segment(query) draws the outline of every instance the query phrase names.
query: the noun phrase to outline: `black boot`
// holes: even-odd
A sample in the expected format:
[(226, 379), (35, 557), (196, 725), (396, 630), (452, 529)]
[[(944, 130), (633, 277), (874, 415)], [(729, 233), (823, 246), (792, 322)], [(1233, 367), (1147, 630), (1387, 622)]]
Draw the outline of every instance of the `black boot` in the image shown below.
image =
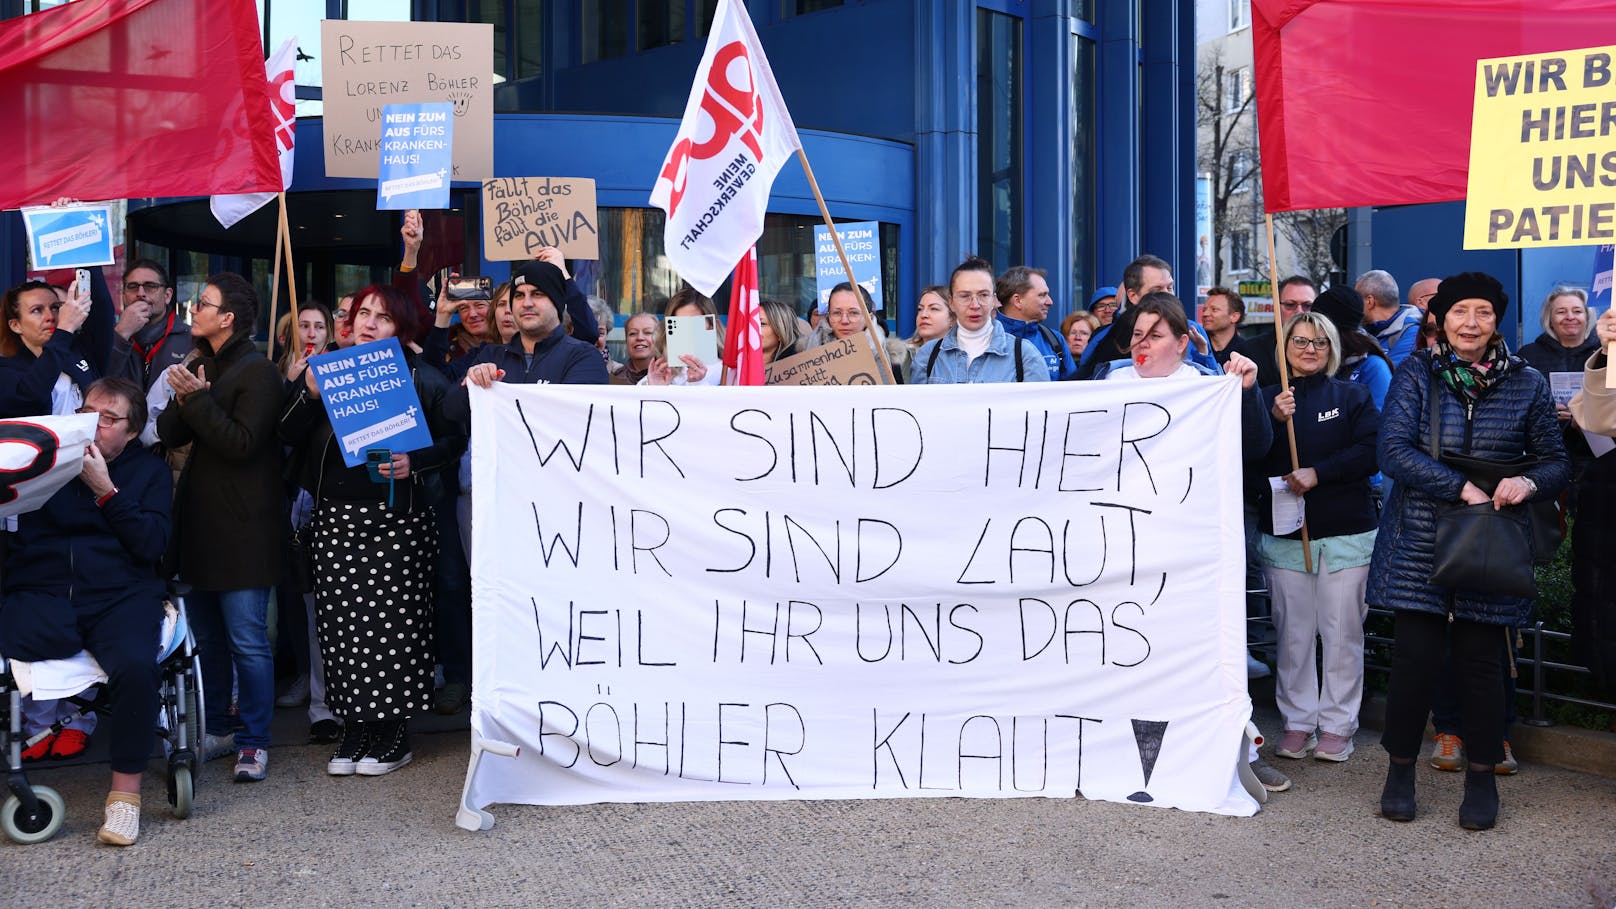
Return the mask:
[(1460, 807), (1460, 821), (1462, 828), (1470, 830), (1490, 830), (1495, 824), (1499, 808), (1499, 803), (1494, 768), (1466, 769), (1463, 800)]
[(1381, 799), (1380, 815), (1389, 820), (1404, 822), (1411, 821), (1416, 817), (1415, 783), (1415, 762), (1399, 763), (1394, 760), (1390, 763)]

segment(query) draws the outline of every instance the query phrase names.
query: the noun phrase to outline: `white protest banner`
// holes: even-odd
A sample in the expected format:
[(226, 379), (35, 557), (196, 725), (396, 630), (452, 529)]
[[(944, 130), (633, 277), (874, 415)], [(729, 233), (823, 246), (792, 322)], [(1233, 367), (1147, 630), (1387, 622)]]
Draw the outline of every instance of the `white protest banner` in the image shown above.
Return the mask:
[(665, 211), (664, 242), (669, 259), (682, 278), (704, 294), (712, 295), (761, 234), (770, 188), (779, 170), (801, 144), (745, 7), (737, 0), (720, 0), (677, 135), (654, 186), (649, 202)]
[(1248, 816), (1258, 807), (1236, 779), (1251, 705), (1247, 696), (1238, 383), (1232, 377), (1058, 386), (965, 385), (859, 389), (512, 386), (473, 390), (474, 738), (520, 747), (518, 757), (481, 760), (467, 778), (467, 804), (920, 797), (1087, 797)]
[(95, 413), (83, 414), (53, 415), (0, 420), (0, 519), (37, 510), (63, 486), (80, 474), (84, 448), (94, 440), (98, 417)]

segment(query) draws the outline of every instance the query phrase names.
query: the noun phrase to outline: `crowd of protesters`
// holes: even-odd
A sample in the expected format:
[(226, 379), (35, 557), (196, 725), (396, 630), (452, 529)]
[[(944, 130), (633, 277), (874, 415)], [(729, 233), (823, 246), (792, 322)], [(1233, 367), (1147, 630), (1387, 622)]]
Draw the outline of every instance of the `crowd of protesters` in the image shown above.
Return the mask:
[[(713, 301), (689, 288), (625, 320), (619, 362), (607, 343), (613, 309), (581, 292), (559, 250), (545, 248), (484, 299), (459, 300), (442, 290), (428, 307), (416, 269), (424, 228), (412, 211), (400, 231), (405, 253), (391, 283), (358, 288), (333, 310), (308, 302), (274, 326), (273, 361), (253, 341), (261, 302), (249, 282), (228, 272), (209, 277), (184, 318), (163, 265), (138, 259), (125, 270), (118, 308), (97, 269), (87, 287), (26, 283), (7, 292), (0, 327), (0, 418), (95, 411), (100, 425), (80, 477), (9, 529), (0, 632), (8, 656), (49, 660), (87, 649), (108, 669), (113, 780), (101, 840), (126, 846), (138, 836), (140, 779), (156, 688), (155, 668), (134, 656), (160, 616), (165, 581), (182, 582), (200, 648), (208, 714), (203, 759), (234, 756), (237, 782), (265, 779), (273, 707), (308, 704), (309, 740), (334, 745), (327, 773), (379, 777), (412, 761), (409, 720), (428, 711), (456, 714), (471, 698), (469, 384), (717, 384), (723, 368), (716, 358), (668, 357), (665, 316), (717, 316)], [(1602, 382), (1574, 407), (1555, 405), (1545, 373), (1603, 372), (1600, 343), (1616, 340), (1616, 314), (1593, 320), (1583, 291), (1556, 287), (1542, 304), (1542, 337), (1511, 355), (1497, 329), (1510, 300), (1495, 279), (1474, 273), (1416, 282), (1404, 304), (1392, 275), (1372, 270), (1350, 288), (1293, 276), (1280, 284), (1277, 326), (1266, 332), (1245, 331), (1246, 303), (1232, 288), (1212, 287), (1191, 321), (1166, 261), (1145, 254), (1052, 329), (1050, 290), (1043, 270), (969, 258), (918, 297), (913, 337), (887, 338), (858, 285), (840, 284), (806, 321), (789, 302), (762, 301), (759, 338), (767, 363), (862, 334), (903, 384), (1172, 380), (1231, 374), (1241, 381), (1249, 567), (1266, 575), (1277, 636), (1278, 757), (1344, 762), (1352, 755), (1363, 688), (1364, 620), (1370, 605), (1395, 611), (1396, 646), (1383, 743), (1391, 761), (1380, 811), (1394, 821), (1415, 816), (1413, 772), (1428, 715), (1436, 719), (1435, 765), (1465, 772), (1462, 825), (1489, 828), (1499, 812), (1495, 775), (1516, 770), (1509, 743), (1511, 636), (1530, 613), (1531, 600), (1433, 584), (1438, 514), (1459, 503), (1512, 507), (1531, 501), (1571, 501), (1616, 527), (1616, 468), (1592, 452), (1581, 430), (1613, 431)], [(433, 442), (370, 468), (345, 466), (307, 360), (318, 352), (391, 338), (400, 340)], [(1592, 554), (1602, 531), (1575, 536), (1579, 610), (1587, 616), (1596, 671), (1616, 678), (1616, 581)], [(82, 752), (89, 729), (67, 726), (30, 749), (27, 760)], [(1275, 526), (1273, 500), (1282, 494), (1305, 500), (1308, 534)], [(279, 692), (270, 626), (272, 598), (293, 680)], [(1291, 784), (1252, 747), (1246, 757), (1254, 777), (1272, 792)], [(1505, 465), (1485, 479), (1442, 457), (1443, 450)], [(64, 533), (92, 538), (77, 561), (60, 564)], [(30, 704), (33, 729), (52, 725), (54, 705)]]

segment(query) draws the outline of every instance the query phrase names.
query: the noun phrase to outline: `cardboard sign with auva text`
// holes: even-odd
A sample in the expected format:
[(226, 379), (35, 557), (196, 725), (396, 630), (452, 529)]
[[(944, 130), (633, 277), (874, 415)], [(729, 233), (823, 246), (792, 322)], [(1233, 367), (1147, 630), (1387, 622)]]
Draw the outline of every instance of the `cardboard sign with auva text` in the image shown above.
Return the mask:
[(484, 181), (482, 195), (483, 257), (491, 261), (532, 260), (539, 249), (549, 246), (557, 247), (568, 259), (599, 259), (599, 244), (595, 181), (586, 178), (525, 177), (503, 177)]
[(766, 379), (767, 385), (875, 385), (888, 384), (882, 380), (883, 372), (864, 331), (845, 338), (832, 340), (826, 344), (769, 364)]

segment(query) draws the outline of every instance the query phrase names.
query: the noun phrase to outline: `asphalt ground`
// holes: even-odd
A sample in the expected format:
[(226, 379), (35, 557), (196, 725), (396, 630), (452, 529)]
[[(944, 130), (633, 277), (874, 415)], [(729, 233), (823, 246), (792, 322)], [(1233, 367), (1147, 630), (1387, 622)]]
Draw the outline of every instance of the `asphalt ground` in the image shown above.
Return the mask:
[[(493, 806), (497, 827), (475, 834), (454, 827), (454, 813), (467, 762), (466, 715), (417, 724), (414, 764), (383, 778), (332, 778), (323, 771), (330, 746), (306, 746), (302, 710), (278, 710), (268, 782), (233, 784), (228, 759), (206, 765), (199, 781), (195, 814), (183, 822), (168, 816), (159, 763), (147, 774), (140, 843), (124, 850), (95, 843), (109, 773), (95, 748), (83, 759), (30, 769), (32, 782), (55, 787), (67, 801), (66, 826), (52, 841), (28, 847), (0, 839), (0, 907), (185, 906), (189, 907), (690, 906), (1158, 906), (1611, 907), (1616, 897), (1616, 780), (1528, 762), (1518, 776), (1499, 779), (1503, 808), (1498, 829), (1476, 834), (1457, 826), (1462, 776), (1420, 767), (1420, 817), (1409, 825), (1386, 822), (1375, 814), (1386, 759), (1372, 730), (1359, 733), (1356, 753), (1347, 764), (1271, 759), (1296, 782), (1253, 818), (1227, 818), (1152, 807), (1054, 799), (690, 803), (567, 807)], [(1257, 713), (1265, 730), (1277, 724), (1270, 707)]]

